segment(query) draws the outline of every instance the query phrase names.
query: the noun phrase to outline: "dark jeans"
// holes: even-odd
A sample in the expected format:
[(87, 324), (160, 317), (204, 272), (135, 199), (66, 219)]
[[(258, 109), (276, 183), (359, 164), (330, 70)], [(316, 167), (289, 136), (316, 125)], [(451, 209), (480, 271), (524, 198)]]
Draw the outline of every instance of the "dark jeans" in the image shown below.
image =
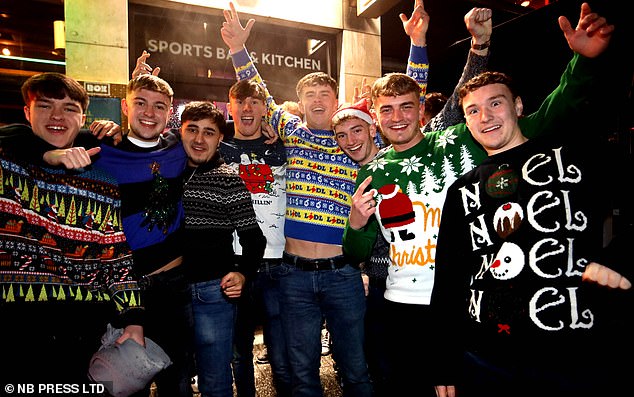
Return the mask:
[(359, 269), (348, 264), (340, 265), (341, 258), (330, 258), (337, 268), (318, 270), (301, 270), (299, 266), (285, 259), (283, 266), (285, 274), (280, 280), (280, 293), (281, 315), (292, 370), (293, 396), (323, 396), (319, 369), (321, 361), (321, 319), (325, 318), (332, 340), (333, 357), (336, 363), (344, 385), (344, 396), (372, 396), (372, 390), (364, 350), (364, 320), (366, 303), (362, 281)]
[(233, 369), (237, 393), (239, 397), (255, 395), (253, 356), (253, 344), (255, 328), (260, 321), (263, 325), (264, 341), (267, 347), (268, 357), (272, 373), (273, 381), (278, 397), (286, 397), (291, 395), (291, 388), (290, 369), (285, 341), (280, 319), (279, 280), (283, 275), (283, 269), (279, 261), (271, 260), (264, 260), (258, 271), (255, 279), (250, 285), (250, 289), (240, 300), (235, 332)]
[[(189, 397), (193, 395), (191, 380), (194, 374), (193, 341), (193, 316), (191, 302), (191, 291), (181, 266), (175, 268), (144, 279), (140, 283), (143, 289), (142, 296), (144, 305), (146, 309), (146, 323), (144, 329), (145, 336), (151, 339), (164, 349), (173, 363), (154, 378), (158, 393), (162, 396)], [(134, 395), (136, 397), (148, 397), (150, 384), (148, 388)]]
[(237, 397), (255, 397), (255, 383), (253, 359), (253, 345), (255, 328), (260, 322), (261, 313), (260, 302), (254, 295), (255, 280), (250, 280), (244, 287), (238, 304), (234, 332), (233, 355), (232, 364), (233, 374), (236, 390)]
[(237, 300), (227, 298), (220, 286), (221, 278), (207, 281), (192, 283), (192, 302), (194, 318), (196, 366), (198, 378), (198, 387), (202, 396), (227, 397), (233, 397), (233, 380), (231, 364), (233, 353), (234, 328), (236, 319), (237, 307)]

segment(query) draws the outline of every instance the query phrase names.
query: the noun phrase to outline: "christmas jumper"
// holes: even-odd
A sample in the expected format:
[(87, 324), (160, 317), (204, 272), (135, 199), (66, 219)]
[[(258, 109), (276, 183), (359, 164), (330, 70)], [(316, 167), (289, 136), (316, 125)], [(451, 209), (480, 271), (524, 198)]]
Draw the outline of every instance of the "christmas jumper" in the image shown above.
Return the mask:
[[(461, 86), (467, 81), (473, 77), (485, 71), (489, 56), (490, 51), (485, 55), (479, 55), (470, 50), (468, 54), (467, 60), (461, 76), (451, 96), (439, 114), (433, 117), (423, 128), (423, 132), (437, 131), (446, 129), (453, 125), (459, 124), (464, 121), (464, 116), (459, 104), (458, 91)], [(362, 268), (362, 271), (370, 277), (377, 280), (387, 278), (389, 263), (390, 265), (389, 245), (382, 235), (378, 235), (370, 256)], [(411, 46), (410, 53), (410, 59), (416, 59), (421, 58), (416, 55), (415, 51), (420, 51), (421, 47)], [(408, 70), (408, 75), (414, 75), (415, 72)], [(421, 101), (424, 101), (424, 93), (421, 97)]]
[[(266, 137), (261, 137), (251, 140), (245, 140), (233, 137), (222, 140), (219, 149), (223, 159), (242, 179), (251, 195), (252, 202), (258, 222), (267, 242), (263, 258), (277, 259), (282, 257), (285, 243), (284, 232), (284, 226), (286, 203), (286, 192), (285, 175), (287, 162), (285, 149), (283, 143), (279, 140), (272, 144), (265, 144)], [(234, 238), (234, 249), (237, 255), (242, 255), (243, 249), (236, 234)]]
[[(0, 129), (2, 154), (0, 160), (0, 280), (2, 291), (1, 305), (16, 303), (39, 305), (69, 303), (103, 304), (114, 305), (121, 315), (121, 325), (139, 324), (140, 316), (141, 302), (134, 272), (131, 252), (122, 229), (120, 196), (116, 181), (112, 176), (96, 166), (75, 170), (31, 165), (21, 160), (20, 149), (16, 154), (11, 151), (12, 143), (4, 140), (6, 129)], [(18, 132), (21, 149), (41, 148), (45, 151), (55, 148), (36, 136), (28, 125), (10, 127), (10, 133)]]
[[(370, 188), (377, 189), (377, 211), (364, 228), (357, 231), (347, 226), (344, 235), (344, 252), (360, 261), (364, 261), (369, 256), (378, 232), (390, 243), (390, 264), (386, 286), (386, 299), (401, 303), (429, 305), (434, 283), (435, 249), (442, 208), (447, 189), (458, 177), (469, 171), (484, 160), (486, 153), (472, 137), (465, 124), (460, 124), (444, 130), (426, 133), (422, 141), (410, 149), (400, 152), (388, 148), (360, 170), (357, 180), (360, 184), (369, 174), (373, 177)], [(582, 104), (585, 98), (582, 86), (592, 78), (588, 70), (591, 60), (575, 54), (565, 71), (558, 86), (546, 99), (535, 113), (519, 120), (522, 130), (528, 137), (554, 130), (564, 123), (564, 115)]]
[(132, 143), (126, 137), (115, 147), (101, 144), (101, 151), (96, 159), (95, 164), (107, 170), (117, 178), (121, 189), (123, 226), (134, 255), (136, 269), (140, 275), (150, 274), (183, 254), (182, 229), (182, 222), (184, 215), (182, 205), (182, 180), (181, 175), (185, 167), (187, 157), (178, 136), (172, 132), (165, 132), (159, 139), (158, 145), (150, 148), (142, 148)]
[[(265, 118), (278, 133), (286, 149), (288, 163), (286, 171), (286, 219), (284, 228), (286, 237), (327, 244), (341, 245), (343, 230), (350, 210), (351, 198), (354, 191), (359, 166), (338, 147), (332, 130), (309, 129), (298, 117), (286, 112), (275, 103), (247, 51), (244, 49), (232, 55), (232, 60), (239, 80), (250, 79), (255, 81), (266, 90), (267, 114)], [(412, 53), (419, 57), (408, 61), (408, 71), (415, 70), (417, 82), (426, 86), (421, 80), (426, 79), (428, 66), (426, 48), (418, 47)]]
[[(224, 277), (228, 272), (237, 271), (248, 277), (253, 275), (262, 261), (266, 240), (258, 224), (252, 203), (251, 195), (239, 175), (228, 165), (224, 163), (217, 152), (209, 162), (194, 168), (188, 167), (184, 175), (185, 182), (183, 196), (183, 204), (186, 212), (185, 223), (185, 237), (188, 247), (184, 257), (191, 283), (208, 281)], [(242, 253), (238, 260), (237, 269), (233, 246), (234, 231), (236, 232), (243, 248)]]
[[(623, 243), (618, 250), (603, 247), (603, 222), (626, 186), (618, 175), (625, 168), (613, 166), (613, 156), (591, 137), (580, 137), (576, 135), (536, 138), (516, 147), (488, 158), (478, 167), (457, 180), (448, 190), (440, 229), (436, 259), (436, 282), (432, 302), (442, 319), (443, 329), (435, 339), (442, 351), (438, 359), (446, 359), (445, 368), (440, 366), (444, 384), (456, 384), (462, 357), (459, 341), (465, 343), (466, 348), (499, 368), (511, 370), (518, 367), (553, 368), (563, 377), (569, 372), (584, 377), (594, 368), (611, 365), (623, 351), (617, 336), (622, 330), (615, 326), (619, 319), (611, 316), (619, 311), (625, 292), (581, 281), (586, 264), (595, 261), (612, 269), (633, 281), (634, 269), (629, 263), (630, 250)], [(601, 343), (608, 338), (620, 349), (612, 349)], [(631, 306), (621, 312), (618, 317), (630, 316)], [(611, 382), (607, 379), (599, 378), (600, 388)], [(630, 248), (633, 242), (630, 233), (618, 237), (628, 236)]]

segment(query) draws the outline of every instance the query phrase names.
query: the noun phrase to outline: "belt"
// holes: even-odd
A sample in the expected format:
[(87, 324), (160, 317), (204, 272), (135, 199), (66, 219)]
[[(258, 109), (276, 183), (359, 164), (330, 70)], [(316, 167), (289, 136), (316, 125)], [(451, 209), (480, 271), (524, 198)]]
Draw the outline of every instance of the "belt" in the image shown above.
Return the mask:
[(267, 272), (274, 268), (279, 267), (282, 263), (282, 259), (280, 258), (277, 258), (273, 259), (263, 259), (257, 271), (260, 272)]
[(137, 282), (141, 290), (145, 290), (149, 288), (173, 283), (178, 280), (184, 280), (184, 275), (181, 269), (175, 268), (174, 267), (169, 270), (150, 274), (142, 276)]
[(284, 262), (291, 264), (301, 270), (308, 271), (331, 270), (338, 269), (344, 267), (348, 262), (344, 256), (338, 256), (330, 258), (310, 259), (288, 254), (284, 251), (283, 256)]

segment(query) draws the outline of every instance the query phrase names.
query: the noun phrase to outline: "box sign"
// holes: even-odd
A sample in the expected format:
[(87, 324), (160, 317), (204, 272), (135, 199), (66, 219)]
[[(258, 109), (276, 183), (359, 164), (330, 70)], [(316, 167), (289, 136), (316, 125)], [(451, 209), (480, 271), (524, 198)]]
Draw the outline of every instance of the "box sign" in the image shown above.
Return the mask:
[[(153, 67), (161, 66), (160, 76), (173, 85), (176, 97), (182, 97), (226, 101), (229, 88), (236, 79), (229, 52), (219, 32), (224, 20), (223, 16), (201, 14), (130, 4), (130, 70), (134, 70), (136, 59), (144, 49), (151, 53), (148, 63)], [(298, 80), (308, 73), (322, 71), (336, 78), (335, 55), (336, 35), (279, 26), (256, 21), (246, 45), (270, 91), (279, 103), (285, 100), (296, 100), (295, 86)]]
[(83, 84), (89, 96), (110, 96), (110, 84), (108, 83), (88, 82), (84, 82)]

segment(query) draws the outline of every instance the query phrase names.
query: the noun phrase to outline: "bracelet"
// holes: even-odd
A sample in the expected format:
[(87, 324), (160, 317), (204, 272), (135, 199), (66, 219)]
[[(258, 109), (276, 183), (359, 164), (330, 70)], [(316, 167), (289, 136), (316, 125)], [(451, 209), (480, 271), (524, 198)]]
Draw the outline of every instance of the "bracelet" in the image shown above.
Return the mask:
[(471, 38), (471, 48), (475, 50), (482, 50), (487, 49), (490, 45), (490, 40), (489, 40), (482, 44), (474, 44), (473, 42), (473, 38)]

